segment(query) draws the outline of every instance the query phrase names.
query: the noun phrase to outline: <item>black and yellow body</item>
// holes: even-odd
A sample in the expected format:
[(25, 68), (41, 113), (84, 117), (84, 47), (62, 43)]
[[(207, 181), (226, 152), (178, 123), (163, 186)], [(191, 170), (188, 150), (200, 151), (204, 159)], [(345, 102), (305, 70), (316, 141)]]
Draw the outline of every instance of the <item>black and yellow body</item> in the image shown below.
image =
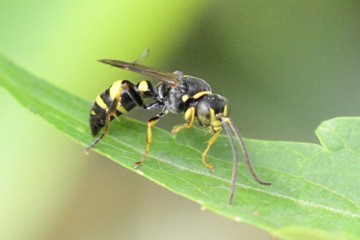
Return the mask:
[(92, 135), (95, 136), (106, 124), (106, 119), (107, 115), (110, 115), (110, 121), (122, 114), (126, 114), (137, 106), (141, 107), (146, 108), (143, 102), (143, 98), (156, 98), (156, 93), (153, 88), (151, 83), (148, 81), (141, 81), (139, 84), (135, 85), (129, 81), (125, 80), (118, 80), (103, 92), (97, 96), (93, 106), (90, 113), (90, 118), (89, 118)]
[[(163, 117), (170, 112), (172, 113), (183, 114), (187, 123), (183, 125), (175, 127), (171, 132), (175, 134), (184, 129), (192, 127), (195, 120), (202, 127), (208, 129), (214, 133), (203, 153), (201, 160), (205, 167), (212, 171), (215, 171), (215, 167), (206, 161), (206, 156), (210, 149), (217, 139), (222, 129), (224, 128), (229, 137), (232, 146), (234, 157), (234, 163), (232, 179), (232, 189), (229, 201), (231, 203), (234, 195), (238, 164), (238, 152), (234, 138), (238, 140), (245, 160), (252, 175), (258, 183), (265, 185), (269, 185), (269, 183), (263, 182), (257, 177), (248, 157), (245, 145), (237, 128), (231, 121), (229, 117), (230, 109), (227, 99), (222, 96), (212, 93), (211, 87), (202, 79), (184, 74), (178, 71), (171, 73), (160, 71), (138, 64), (137, 62), (131, 63), (115, 60), (99, 60), (102, 62), (117, 67), (145, 75), (160, 81), (155, 89), (149, 81), (143, 80), (136, 85), (126, 80), (119, 80), (114, 83), (97, 97), (93, 106), (90, 112), (90, 128), (93, 135), (97, 135), (100, 130), (104, 128), (102, 134), (85, 150), (88, 151), (98, 143), (109, 131), (109, 124), (111, 120), (134, 109), (137, 106), (146, 110), (159, 110), (159, 114), (149, 119), (147, 126), (147, 132), (145, 152), (140, 161), (135, 162), (134, 166), (139, 167), (145, 160), (148, 154), (152, 140), (152, 127)], [(145, 100), (150, 103), (145, 105)]]

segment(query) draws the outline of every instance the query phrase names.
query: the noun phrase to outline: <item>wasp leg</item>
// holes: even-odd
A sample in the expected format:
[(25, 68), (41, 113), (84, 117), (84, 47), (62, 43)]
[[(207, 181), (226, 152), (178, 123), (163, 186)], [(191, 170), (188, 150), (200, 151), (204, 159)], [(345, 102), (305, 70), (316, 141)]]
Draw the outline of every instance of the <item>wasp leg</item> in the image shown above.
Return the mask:
[(123, 85), (122, 83), (123, 90), (124, 92), (128, 92), (127, 93), (132, 100), (139, 106), (145, 109), (146, 109), (146, 107), (140, 95), (136, 91), (133, 85), (128, 83), (124, 83)]
[[(143, 98), (151, 98), (155, 100), (157, 100), (156, 95), (157, 97), (157, 93), (150, 82), (143, 80), (137, 85), (138, 91), (135, 88), (133, 84), (127, 81), (123, 83), (122, 83), (121, 87), (122, 91), (123, 92), (128, 94), (132, 101), (142, 108), (145, 109), (149, 109), (147, 108), (149, 107), (144, 104)], [(139, 91), (141, 92), (139, 94), (138, 90)]]
[(106, 115), (105, 121), (105, 125), (104, 130), (100, 136), (92, 143), (85, 149), (85, 153), (88, 154), (91, 148), (92, 148), (101, 141), (106, 134), (108, 134), (109, 130), (109, 125), (111, 121), (111, 117), (117, 117), (116, 114), (116, 108), (119, 102), (120, 96), (121, 91), (116, 98), (115, 98), (111, 104), (109, 109)]
[(203, 153), (202, 154), (202, 162), (206, 168), (213, 172), (215, 172), (215, 170), (216, 170), (214, 166), (208, 163), (207, 164), (206, 157), (206, 156), (209, 151), (211, 147), (215, 142), (219, 136), (220, 135), (220, 131), (217, 131), (212, 137), (209, 141), (207, 147)]
[(188, 123), (174, 128), (171, 132), (171, 133), (175, 135), (176, 134), (180, 131), (184, 129), (187, 129), (192, 127), (195, 117), (195, 109), (194, 107), (190, 107), (185, 113), (185, 120), (188, 120)]
[(141, 160), (137, 162), (134, 163), (134, 168), (138, 168), (145, 160), (149, 152), (150, 146), (150, 145), (152, 142), (152, 130), (151, 128), (163, 117), (168, 113), (168, 110), (166, 108), (162, 108), (164, 109), (158, 114), (154, 117), (148, 120), (147, 127), (147, 128), (146, 147), (145, 152)]
[(106, 104), (104, 110), (106, 110), (105, 123), (104, 130), (100, 136), (92, 143), (85, 149), (85, 153), (88, 154), (91, 148), (92, 148), (100, 142), (109, 131), (109, 125), (113, 117), (117, 119), (118, 119), (116, 113), (118, 105), (120, 101), (121, 96), (123, 93), (127, 93), (130, 96), (131, 100), (141, 107), (145, 108), (146, 109), (147, 107), (143, 102), (140, 95), (137, 93), (134, 87), (130, 82), (126, 81), (127, 82), (123, 82), (120, 84), (113, 84), (109, 89), (110, 93), (109, 93), (111, 97), (113, 91), (114, 98), (108, 107)]
[(161, 102), (153, 102), (155, 103), (151, 103), (148, 107), (147, 105), (146, 110), (155, 110), (162, 109), (164, 106), (165, 105)]

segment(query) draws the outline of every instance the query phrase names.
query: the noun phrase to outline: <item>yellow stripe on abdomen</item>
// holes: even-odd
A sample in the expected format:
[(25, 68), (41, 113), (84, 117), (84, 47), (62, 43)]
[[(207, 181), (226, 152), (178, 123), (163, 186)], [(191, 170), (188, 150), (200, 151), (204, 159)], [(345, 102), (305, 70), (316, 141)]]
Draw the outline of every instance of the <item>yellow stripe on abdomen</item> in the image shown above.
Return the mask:
[(99, 94), (96, 98), (95, 102), (96, 102), (99, 107), (107, 112), (108, 111), (108, 107), (103, 100)]
[(122, 84), (123, 80), (119, 80), (115, 82), (110, 86), (109, 90), (109, 94), (111, 99), (119, 98), (122, 92)]
[(116, 109), (123, 114), (126, 114), (128, 111), (119, 103), (121, 102), (119, 102)]

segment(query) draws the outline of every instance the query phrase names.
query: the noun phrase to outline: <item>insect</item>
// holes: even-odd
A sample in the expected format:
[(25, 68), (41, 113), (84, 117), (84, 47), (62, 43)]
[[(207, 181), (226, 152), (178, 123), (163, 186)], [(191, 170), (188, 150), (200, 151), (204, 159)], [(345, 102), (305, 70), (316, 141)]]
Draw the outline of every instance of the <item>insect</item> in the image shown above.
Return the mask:
[[(174, 127), (171, 133), (175, 134), (182, 130), (187, 129), (192, 127), (196, 120), (201, 127), (206, 128), (215, 134), (210, 139), (201, 157), (201, 161), (206, 168), (213, 172), (215, 171), (215, 167), (206, 160), (207, 153), (218, 138), (222, 129), (226, 131), (231, 145), (234, 158), (231, 182), (231, 191), (229, 199), (231, 205), (235, 191), (239, 157), (236, 140), (240, 145), (243, 157), (252, 176), (259, 184), (266, 185), (272, 184), (261, 181), (256, 174), (250, 160), (243, 140), (238, 129), (233, 123), (229, 117), (230, 109), (228, 100), (224, 97), (217, 94), (213, 94), (211, 88), (208, 83), (201, 79), (190, 75), (184, 75), (181, 71), (169, 72), (155, 70), (155, 69), (139, 64), (149, 54), (145, 51), (135, 62), (126, 62), (117, 60), (101, 59), (100, 62), (126, 70), (135, 72), (152, 78), (161, 82), (155, 88), (150, 81), (143, 80), (136, 84), (126, 80), (120, 80), (115, 82), (107, 89), (97, 96), (94, 104), (91, 109), (89, 119), (91, 132), (93, 136), (97, 135), (101, 129), (104, 129), (100, 136), (91, 144), (86, 149), (86, 153), (97, 144), (103, 137), (109, 133), (109, 124), (115, 118), (132, 110), (137, 106), (146, 110), (159, 110), (158, 114), (148, 120), (145, 153), (141, 159), (133, 164), (136, 169), (144, 162), (149, 152), (152, 141), (152, 127), (162, 118), (170, 112), (172, 113), (183, 114), (187, 123), (180, 126)], [(152, 101), (147, 106), (145, 100)]]

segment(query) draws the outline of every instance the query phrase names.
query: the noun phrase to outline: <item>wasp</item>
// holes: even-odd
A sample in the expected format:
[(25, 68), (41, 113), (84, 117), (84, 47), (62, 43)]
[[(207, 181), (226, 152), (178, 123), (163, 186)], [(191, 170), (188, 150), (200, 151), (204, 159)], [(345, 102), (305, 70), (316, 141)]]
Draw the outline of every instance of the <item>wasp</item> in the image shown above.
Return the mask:
[[(217, 140), (222, 129), (224, 129), (230, 141), (233, 153), (233, 166), (231, 182), (231, 190), (229, 200), (230, 205), (234, 197), (238, 167), (239, 157), (236, 140), (238, 141), (246, 164), (252, 176), (259, 184), (266, 185), (272, 184), (259, 179), (250, 161), (246, 147), (238, 129), (233, 123), (229, 116), (230, 112), (229, 102), (226, 98), (220, 95), (212, 93), (212, 89), (208, 83), (202, 79), (189, 75), (185, 75), (180, 71), (176, 71), (172, 73), (158, 70), (139, 64), (149, 54), (145, 51), (138, 59), (133, 62), (126, 62), (118, 60), (101, 59), (100, 62), (119, 68), (141, 74), (161, 82), (155, 88), (150, 81), (143, 80), (136, 84), (126, 80), (119, 80), (115, 82), (103, 92), (98, 95), (91, 109), (89, 121), (92, 135), (96, 136), (102, 128), (104, 129), (99, 137), (91, 144), (86, 149), (86, 153), (92, 148), (109, 133), (109, 125), (112, 120), (132, 110), (137, 106), (145, 110), (159, 110), (158, 114), (148, 120), (145, 153), (141, 159), (133, 164), (136, 169), (144, 162), (149, 153), (151, 143), (153, 138), (152, 133), (152, 127), (162, 118), (169, 113), (183, 114), (187, 123), (173, 128), (171, 134), (176, 134), (180, 131), (192, 127), (195, 121), (203, 128), (207, 128), (214, 134), (208, 142), (206, 147), (201, 156), (201, 161), (206, 168), (213, 172), (215, 171), (215, 167), (211, 164), (207, 162), (206, 157), (211, 147)], [(152, 102), (147, 105), (145, 104), (145, 100)]]

